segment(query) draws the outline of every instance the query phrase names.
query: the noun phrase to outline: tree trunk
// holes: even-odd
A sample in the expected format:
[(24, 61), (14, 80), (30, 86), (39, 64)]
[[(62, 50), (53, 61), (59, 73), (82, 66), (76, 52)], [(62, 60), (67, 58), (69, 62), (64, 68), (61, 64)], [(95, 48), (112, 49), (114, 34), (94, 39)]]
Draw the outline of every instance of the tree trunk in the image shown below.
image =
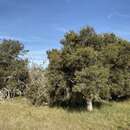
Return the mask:
[(67, 96), (66, 94), (67, 99), (70, 99), (71, 95), (70, 92), (70, 88), (68, 88), (70, 87), (66, 88), (66, 90)]
[(7, 94), (7, 99), (10, 99), (10, 91), (8, 89)]
[(89, 112), (93, 111), (93, 107), (92, 100), (91, 99), (87, 99), (87, 111), (89, 111)]

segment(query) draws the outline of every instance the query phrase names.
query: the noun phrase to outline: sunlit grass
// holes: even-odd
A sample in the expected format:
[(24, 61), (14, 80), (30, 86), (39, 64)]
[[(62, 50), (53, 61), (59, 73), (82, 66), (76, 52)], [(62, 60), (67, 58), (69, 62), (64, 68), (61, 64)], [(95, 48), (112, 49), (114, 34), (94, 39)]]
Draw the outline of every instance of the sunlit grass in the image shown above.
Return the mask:
[(0, 102), (0, 130), (130, 130), (130, 101), (121, 102), (115, 103), (111, 103), (111, 105), (105, 105), (100, 108), (102, 109), (94, 109), (94, 111), (90, 113), (85, 111), (71, 111), (65, 110), (62, 108), (50, 108), (46, 106), (47, 107), (36, 107), (28, 104), (26, 99), (16, 99), (14, 100), (7, 101), (3, 102)]

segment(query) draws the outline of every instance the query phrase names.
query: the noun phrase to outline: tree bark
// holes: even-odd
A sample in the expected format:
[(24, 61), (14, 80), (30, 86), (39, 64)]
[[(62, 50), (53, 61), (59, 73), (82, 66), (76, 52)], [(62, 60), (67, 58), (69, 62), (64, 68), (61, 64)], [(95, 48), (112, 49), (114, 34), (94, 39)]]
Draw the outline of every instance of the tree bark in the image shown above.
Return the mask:
[(67, 96), (66, 94), (67, 99), (70, 99), (71, 95), (70, 92), (70, 88), (68, 88), (70, 87), (66, 88), (66, 90)]
[(89, 112), (93, 111), (93, 107), (92, 100), (91, 99), (87, 99), (87, 111), (89, 111)]

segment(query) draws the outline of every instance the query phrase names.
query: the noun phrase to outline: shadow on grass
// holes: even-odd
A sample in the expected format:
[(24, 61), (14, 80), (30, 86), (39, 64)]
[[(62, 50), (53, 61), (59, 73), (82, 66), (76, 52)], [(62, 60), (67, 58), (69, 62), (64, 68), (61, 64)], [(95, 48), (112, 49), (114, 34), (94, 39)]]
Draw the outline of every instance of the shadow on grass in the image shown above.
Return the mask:
[(121, 97), (117, 96), (112, 96), (112, 100), (111, 98), (110, 102), (114, 102), (112, 101), (117, 102), (121, 102), (130, 101), (130, 96), (119, 96)]
[[(53, 108), (53, 107), (56, 108), (54, 107), (59, 108), (63, 108), (64, 110), (72, 113), (73, 112), (81, 112), (85, 111), (86, 113), (87, 109), (87, 105), (86, 102), (72, 102), (74, 103), (70, 102), (61, 102), (63, 103), (58, 103), (52, 106), (49, 106)], [(93, 104), (93, 108), (96, 109), (100, 109), (104, 106), (110, 106), (111, 108), (112, 104), (113, 103), (106, 103), (94, 102)]]

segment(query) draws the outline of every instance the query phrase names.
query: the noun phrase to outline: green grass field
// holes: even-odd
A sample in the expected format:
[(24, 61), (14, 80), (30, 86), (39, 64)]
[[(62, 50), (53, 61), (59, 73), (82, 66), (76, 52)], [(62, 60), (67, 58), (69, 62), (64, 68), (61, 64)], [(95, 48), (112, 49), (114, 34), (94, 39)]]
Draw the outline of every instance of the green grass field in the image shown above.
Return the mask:
[(103, 106), (99, 109), (94, 109), (94, 111), (90, 113), (91, 112), (81, 111), (68, 111), (61, 108), (54, 108), (42, 107), (38, 107), (32, 106), (27, 103), (26, 99), (16, 99), (14, 100), (0, 102), (0, 130), (130, 130), (130, 101), (121, 102), (115, 103), (111, 103), (111, 105), (105, 105)]

